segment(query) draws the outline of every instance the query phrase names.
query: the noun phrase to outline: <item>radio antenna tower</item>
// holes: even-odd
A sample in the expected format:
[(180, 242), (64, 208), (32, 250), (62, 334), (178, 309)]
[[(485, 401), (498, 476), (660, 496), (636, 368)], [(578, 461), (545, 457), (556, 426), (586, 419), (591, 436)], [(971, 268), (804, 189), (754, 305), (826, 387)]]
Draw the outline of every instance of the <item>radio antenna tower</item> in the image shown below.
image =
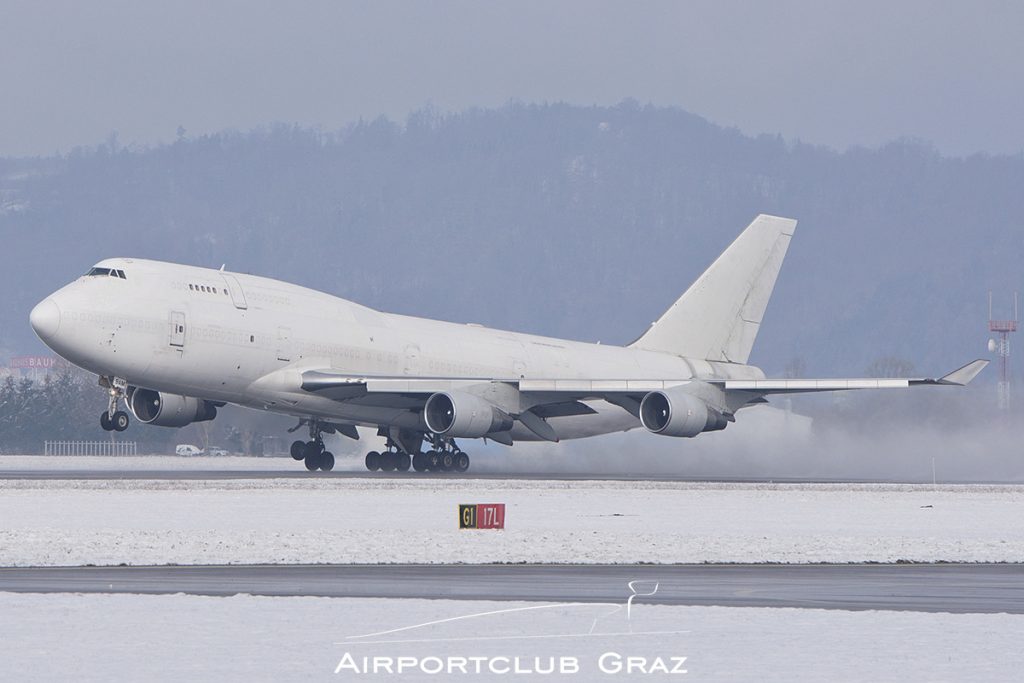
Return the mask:
[(994, 338), (989, 340), (988, 347), (990, 352), (997, 353), (999, 357), (1000, 371), (998, 386), (998, 406), (1000, 410), (1007, 411), (1010, 406), (1010, 382), (1009, 365), (1010, 347), (1009, 334), (1017, 331), (1019, 321), (1018, 294), (1014, 293), (1014, 315), (1012, 320), (997, 320), (993, 318), (992, 292), (989, 292), (989, 331), (998, 334), (998, 339)]

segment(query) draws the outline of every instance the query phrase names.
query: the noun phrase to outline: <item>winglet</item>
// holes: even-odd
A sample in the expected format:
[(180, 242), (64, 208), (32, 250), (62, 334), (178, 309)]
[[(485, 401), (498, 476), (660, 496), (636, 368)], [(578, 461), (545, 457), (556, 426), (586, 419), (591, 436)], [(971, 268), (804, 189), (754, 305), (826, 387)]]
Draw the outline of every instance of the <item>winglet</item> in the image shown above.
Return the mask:
[(989, 360), (978, 359), (944, 376), (937, 381), (941, 384), (964, 386), (968, 384), (989, 364)]

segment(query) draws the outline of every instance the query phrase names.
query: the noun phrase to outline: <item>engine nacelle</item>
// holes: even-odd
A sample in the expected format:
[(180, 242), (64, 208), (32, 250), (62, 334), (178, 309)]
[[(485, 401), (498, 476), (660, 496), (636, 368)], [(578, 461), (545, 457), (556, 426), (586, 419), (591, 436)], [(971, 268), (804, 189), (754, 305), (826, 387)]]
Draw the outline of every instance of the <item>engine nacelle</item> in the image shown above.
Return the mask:
[(662, 435), (678, 437), (693, 437), (705, 431), (715, 431), (725, 429), (729, 420), (698, 397), (677, 388), (663, 391), (654, 391), (647, 394), (640, 403), (640, 419), (644, 427), (651, 432)]
[(213, 420), (217, 413), (216, 406), (209, 402), (201, 399), (159, 392), (147, 389), (136, 388), (131, 393), (129, 404), (131, 411), (140, 422), (156, 426), (181, 427), (196, 422)]
[(430, 395), (424, 408), (424, 419), (428, 429), (433, 433), (449, 437), (476, 438), (482, 437), (490, 433), (506, 431), (512, 427), (512, 419), (491, 403), (475, 395), (463, 392), (446, 392)]

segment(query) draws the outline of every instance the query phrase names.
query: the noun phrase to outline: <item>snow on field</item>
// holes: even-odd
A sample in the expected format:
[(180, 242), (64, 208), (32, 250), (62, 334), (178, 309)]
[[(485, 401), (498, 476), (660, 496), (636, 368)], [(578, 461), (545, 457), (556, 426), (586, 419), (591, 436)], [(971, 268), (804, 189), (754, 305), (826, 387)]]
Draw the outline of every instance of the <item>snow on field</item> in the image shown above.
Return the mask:
[(73, 456), (5, 455), (0, 458), (0, 472), (26, 470), (59, 471), (158, 471), (177, 470), (200, 471), (284, 471), (288, 472), (303, 471), (302, 464), (294, 461), (289, 457), (258, 457), (228, 456), (216, 457), (208, 456), (194, 457), (158, 455), (136, 456)]
[[(904, 612), (856, 612), (755, 608), (686, 607), (634, 604), (628, 619), (621, 606), (409, 600), (115, 595), (41, 595), (0, 593), (0, 674), (6, 680), (287, 680), (331, 677), (341, 664), (338, 680), (396, 680), (399, 675), (365, 673), (364, 658), (384, 657), (395, 671), (399, 658), (405, 658), (402, 680), (476, 680), (480, 678), (532, 678), (502, 671), (517, 666), (522, 670), (560, 670), (568, 673), (535, 676), (547, 680), (618, 680), (628, 657), (654, 670), (659, 659), (670, 670), (682, 656), (686, 675), (633, 675), (642, 680), (786, 681), (949, 680), (1017, 681), (1024, 666), (1024, 650), (1020, 646), (1024, 615), (939, 614)], [(368, 638), (354, 636), (488, 612), (501, 612)], [(447, 673), (431, 674), (440, 665)]]
[[(1024, 561), (1024, 525), (1020, 524), (1024, 486), (948, 486), (816, 484), (725, 484), (661, 482), (416, 479), (310, 479), (168, 481), (164, 480), (7, 480), (0, 483), (0, 565), (40, 565), (206, 563), (450, 563), (530, 562), (535, 563), (851, 562), (940, 561), (977, 562)], [(507, 504), (506, 531), (458, 531), (457, 504), (500, 501)]]

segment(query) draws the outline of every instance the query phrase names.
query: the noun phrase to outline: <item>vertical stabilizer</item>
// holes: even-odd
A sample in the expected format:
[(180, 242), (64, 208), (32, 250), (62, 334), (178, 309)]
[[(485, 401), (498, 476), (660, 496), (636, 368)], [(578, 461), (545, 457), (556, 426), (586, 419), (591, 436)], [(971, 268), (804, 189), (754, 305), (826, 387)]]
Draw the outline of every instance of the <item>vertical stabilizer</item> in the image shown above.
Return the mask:
[(700, 277), (631, 347), (702, 359), (739, 363), (747, 362), (797, 222), (796, 220), (762, 214), (758, 216)]

